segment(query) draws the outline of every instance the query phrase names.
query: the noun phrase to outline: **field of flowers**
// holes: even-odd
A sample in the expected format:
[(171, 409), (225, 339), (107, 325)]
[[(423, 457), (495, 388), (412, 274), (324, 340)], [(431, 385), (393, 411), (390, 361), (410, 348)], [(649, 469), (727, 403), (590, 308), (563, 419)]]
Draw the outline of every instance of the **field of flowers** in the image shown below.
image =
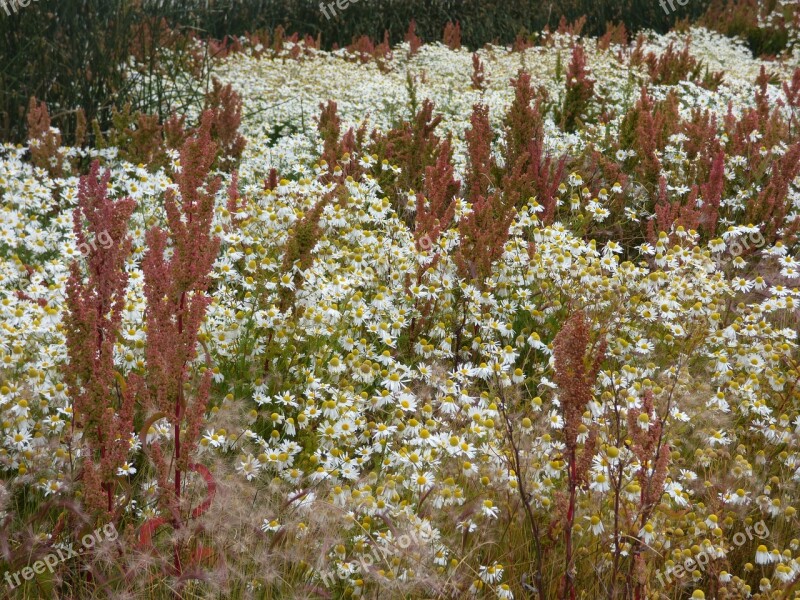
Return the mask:
[[(742, 43), (698, 27), (628, 40), (620, 28), (599, 39), (578, 37), (569, 27), (511, 47), (462, 48), (454, 25), (441, 43), (421, 44), (414, 34), (395, 48), (363, 38), (344, 50), (321, 51), (310, 38), (242, 39), (217, 51), (213, 86), (184, 121), (119, 112), (113, 131), (96, 133), (94, 146), (64, 147), (45, 106), (30, 102), (28, 144), (0, 147), (0, 556), (2, 597), (33, 598), (800, 598), (800, 392), (798, 231), (800, 227), (800, 57), (789, 49), (776, 59), (755, 59)], [(189, 72), (174, 86), (204, 87)]]

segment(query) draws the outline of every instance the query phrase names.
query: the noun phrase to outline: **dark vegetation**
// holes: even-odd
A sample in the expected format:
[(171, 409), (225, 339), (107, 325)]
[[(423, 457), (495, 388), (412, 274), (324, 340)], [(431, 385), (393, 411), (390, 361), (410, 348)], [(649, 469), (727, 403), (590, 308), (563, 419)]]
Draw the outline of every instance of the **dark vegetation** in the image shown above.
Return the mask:
[[(209, 66), (214, 54), (225, 52), (232, 36), (255, 34), (269, 45), (295, 31), (312, 38), (324, 48), (348, 45), (363, 35), (393, 43), (401, 41), (414, 20), (417, 35), (424, 41), (442, 40), (446, 28), (452, 32), (457, 23), (461, 44), (472, 49), (490, 42), (536, 44), (539, 31), (566, 22), (582, 22), (581, 34), (603, 35), (610, 23), (624, 22), (629, 35), (645, 27), (659, 31), (699, 18), (727, 34), (743, 36), (756, 54), (777, 54), (787, 42), (786, 29), (764, 30), (757, 27), (757, 14), (774, 9), (775, 0), (693, 0), (668, 16), (656, 0), (381, 0), (361, 0), (328, 21), (313, 0), (41, 0), (8, 16), (0, 10), (0, 141), (22, 141), (26, 135), (26, 117), (32, 96), (47, 104), (52, 124), (60, 129), (64, 143), (73, 143), (84, 134), (92, 144), (98, 130), (91, 125), (96, 119), (101, 132), (113, 126), (115, 111), (156, 115), (160, 123), (202, 99), (211, 89)], [(171, 88), (172, 74), (189, 71), (202, 83), (187, 92)], [(217, 44), (202, 47), (193, 43), (198, 38), (219, 40)]]

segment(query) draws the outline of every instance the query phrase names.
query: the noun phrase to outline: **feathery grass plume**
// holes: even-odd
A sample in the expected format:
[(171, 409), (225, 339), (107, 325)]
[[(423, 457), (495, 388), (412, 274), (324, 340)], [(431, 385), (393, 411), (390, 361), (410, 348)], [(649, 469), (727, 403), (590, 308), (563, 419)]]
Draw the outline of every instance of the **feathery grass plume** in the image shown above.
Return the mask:
[(568, 474), (568, 505), (564, 521), (565, 555), (566, 564), (561, 598), (576, 599), (574, 559), (572, 542), (577, 490), (578, 486), (585, 483), (597, 441), (597, 430), (593, 427), (579, 457), (577, 451), (579, 433), (587, 428), (583, 423), (583, 416), (593, 396), (592, 389), (605, 354), (606, 343), (604, 339), (594, 344), (590, 340), (589, 323), (583, 311), (578, 311), (569, 317), (553, 341), (554, 371), (554, 382), (558, 385), (560, 405), (564, 421), (564, 433)]
[(207, 95), (205, 101), (205, 111), (211, 111), (211, 136), (217, 147), (218, 155), (214, 167), (224, 171), (230, 171), (238, 164), (246, 145), (246, 141), (239, 131), (242, 115), (242, 101), (240, 96), (232, 87), (230, 83), (223, 86), (219, 80), (214, 78), (212, 88)]
[[(130, 447), (130, 436), (133, 429), (134, 386), (117, 385), (114, 364), (114, 345), (119, 333), (128, 277), (124, 264), (131, 251), (131, 240), (127, 233), (127, 224), (136, 204), (129, 198), (115, 202), (108, 198), (109, 171), (100, 174), (99, 162), (94, 161), (88, 174), (79, 180), (78, 205), (73, 214), (73, 229), (86, 260), (86, 277), (77, 261), (70, 264), (70, 275), (66, 288), (66, 305), (68, 309), (64, 318), (66, 343), (69, 360), (63, 374), (73, 403), (72, 437), (87, 446), (83, 468), (84, 493), (88, 509), (101, 514), (104, 521), (108, 521), (117, 507), (115, 500), (119, 485), (118, 469), (125, 463)], [(110, 242), (97, 244), (106, 237)]]
[(446, 46), (452, 50), (459, 50), (461, 47), (461, 26), (458, 20), (455, 24), (450, 21), (448, 21), (445, 26), (443, 37), (443, 41)]
[[(182, 477), (192, 466), (191, 459), (205, 414), (212, 380), (210, 368), (203, 371), (191, 395), (192, 375), (189, 366), (196, 355), (199, 329), (211, 299), (207, 293), (210, 282), (209, 275), (218, 252), (220, 240), (211, 234), (215, 195), (221, 187), (221, 177), (209, 177), (218, 149), (210, 137), (214, 116), (210, 110), (202, 114), (199, 129), (185, 142), (180, 154), (180, 172), (176, 174), (178, 193), (170, 188), (165, 197), (168, 231), (155, 226), (146, 233), (147, 250), (142, 265), (144, 276), (144, 291), (147, 303), (145, 356), (147, 369), (146, 406), (158, 416), (168, 419), (173, 428), (173, 453), (169, 461), (163, 458), (164, 452), (158, 442), (151, 444), (151, 455), (157, 466), (161, 507), (170, 511), (173, 528), (178, 529), (182, 526), (181, 514)], [(176, 547), (174, 568), (177, 573), (181, 572), (180, 549)]]
[(515, 97), (504, 119), (505, 135), (504, 157), (505, 169), (501, 177), (500, 185), (506, 206), (520, 207), (534, 197), (544, 208), (540, 218), (544, 223), (550, 223), (554, 219), (556, 204), (556, 194), (564, 174), (567, 156), (555, 160), (545, 149), (543, 106), (545, 92), (534, 92), (531, 86), (530, 74), (523, 71), (511, 82), (515, 90)]
[(563, 103), (558, 112), (557, 117), (563, 129), (568, 132), (574, 132), (578, 126), (582, 124), (594, 93), (595, 80), (591, 77), (586, 65), (586, 55), (582, 45), (577, 43), (573, 45), (571, 61), (567, 71), (566, 84), (566, 91)]
[(45, 102), (37, 102), (36, 97), (31, 97), (28, 105), (27, 118), (27, 132), (28, 146), (31, 156), (31, 162), (37, 167), (44, 169), (53, 177), (62, 177), (64, 173), (64, 158), (59, 151), (62, 142), (61, 135), (56, 129), (52, 128), (48, 110)]
[(40, 560), (44, 561), (48, 555), (60, 557), (65, 555), (59, 553), (71, 546), (76, 546), (83, 537), (96, 531), (106, 534), (112, 526), (113, 540), (102, 540), (81, 552), (79, 557), (73, 556), (69, 570), (57, 565), (52, 575), (43, 577), (35, 576), (27, 585), (23, 576), (21, 587), (15, 585), (6, 574), (5, 587), (10, 590), (2, 598), (76, 597), (76, 590), (96, 589), (98, 583), (104, 583), (94, 567), (108, 557), (110, 546), (116, 546), (116, 526), (105, 523), (96, 529), (97, 520), (75, 499), (65, 496), (44, 500), (33, 514), (25, 514), (16, 503), (12, 504), (9, 491), (0, 486), (0, 507), (2, 511), (2, 519), (0, 523), (0, 564), (8, 574), (19, 572)]

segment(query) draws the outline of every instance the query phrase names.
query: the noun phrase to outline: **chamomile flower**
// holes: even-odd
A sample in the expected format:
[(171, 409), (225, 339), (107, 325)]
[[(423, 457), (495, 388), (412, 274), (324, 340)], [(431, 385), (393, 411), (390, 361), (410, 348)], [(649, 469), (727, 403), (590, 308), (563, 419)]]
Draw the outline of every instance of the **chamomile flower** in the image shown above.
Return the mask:
[(126, 476), (135, 474), (137, 472), (136, 468), (127, 462), (124, 462), (117, 470), (117, 476)]
[(769, 564), (771, 561), (771, 555), (768, 549), (765, 545), (759, 545), (756, 551), (755, 558), (756, 564)]

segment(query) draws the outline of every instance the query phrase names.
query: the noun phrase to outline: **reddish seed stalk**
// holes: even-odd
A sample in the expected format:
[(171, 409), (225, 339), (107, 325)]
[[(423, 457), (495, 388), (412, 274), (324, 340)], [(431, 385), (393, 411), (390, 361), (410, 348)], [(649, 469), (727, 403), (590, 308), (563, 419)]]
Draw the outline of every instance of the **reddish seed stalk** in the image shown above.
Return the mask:
[[(73, 404), (72, 433), (81, 428), (83, 435), (82, 442), (86, 447), (82, 468), (82, 482), (86, 507), (107, 523), (113, 516), (118, 468), (124, 463), (129, 449), (127, 438), (132, 427), (134, 396), (131, 389), (115, 395), (114, 344), (120, 325), (127, 279), (124, 265), (132, 244), (127, 234), (127, 222), (135, 206), (131, 199), (113, 201), (108, 198), (107, 186), (110, 176), (108, 172), (101, 174), (99, 163), (95, 162), (79, 183), (78, 206), (73, 215), (73, 228), (87, 267), (85, 276), (78, 262), (73, 263), (67, 286), (67, 313), (64, 320), (69, 361), (65, 377)], [(105, 238), (111, 242), (98, 247), (97, 241)]]
[[(180, 425), (182, 418), (181, 409), (183, 402), (183, 386), (178, 387), (178, 395), (175, 408), (175, 421), (174, 428), (175, 450), (175, 462), (176, 466), (175, 471), (174, 491), (177, 505), (180, 506), (181, 490), (181, 473), (180, 464), (181, 452)], [(181, 295), (177, 323), (178, 331), (179, 335), (183, 333), (183, 310), (185, 303), (185, 291)], [(179, 544), (176, 543), (173, 548), (175, 573), (181, 574), (180, 551)], [(176, 529), (181, 525), (177, 520), (174, 524)], [(191, 221), (191, 214), (188, 220)]]
[(605, 343), (602, 339), (596, 347), (591, 344), (589, 323), (583, 312), (579, 311), (571, 316), (554, 339), (553, 350), (555, 365), (554, 379), (559, 388), (561, 408), (563, 412), (569, 495), (564, 525), (566, 564), (563, 582), (562, 600), (575, 600), (576, 594), (574, 583), (573, 547), (572, 538), (578, 484), (585, 483), (596, 443), (596, 430), (591, 430), (582, 450), (578, 453), (578, 436), (582, 426), (583, 414), (592, 396), (592, 388), (605, 353)]
[[(174, 433), (172, 467), (168, 467), (158, 443), (153, 444), (154, 456), (161, 484), (162, 503), (172, 514), (170, 521), (176, 531), (185, 525), (180, 512), (184, 471), (191, 470), (190, 458), (199, 437), (200, 428), (208, 403), (211, 384), (211, 370), (205, 370), (195, 391), (187, 397), (184, 387), (189, 381), (188, 365), (195, 358), (201, 324), (210, 301), (208, 294), (209, 278), (219, 247), (219, 239), (211, 235), (215, 196), (221, 185), (221, 178), (210, 176), (218, 148), (210, 139), (214, 119), (213, 112), (205, 111), (199, 129), (185, 143), (181, 151), (181, 171), (176, 175), (180, 196), (170, 190), (165, 200), (168, 229), (153, 228), (147, 232), (148, 250), (142, 265), (145, 278), (145, 292), (148, 308), (146, 354), (148, 378), (148, 406), (153, 412), (169, 416)], [(181, 544), (176, 542), (173, 546), (173, 571), (178, 576), (182, 575)], [(168, 243), (173, 247), (172, 255), (167, 256)]]

